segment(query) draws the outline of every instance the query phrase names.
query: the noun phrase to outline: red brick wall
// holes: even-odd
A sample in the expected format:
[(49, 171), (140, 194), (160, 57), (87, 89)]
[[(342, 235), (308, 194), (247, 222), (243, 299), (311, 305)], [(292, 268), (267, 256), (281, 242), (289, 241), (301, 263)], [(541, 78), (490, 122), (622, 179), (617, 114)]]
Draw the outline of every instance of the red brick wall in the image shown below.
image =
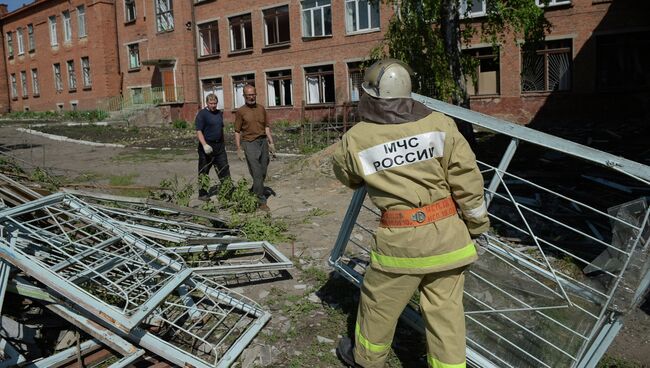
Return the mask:
[[(234, 109), (232, 76), (247, 73), (255, 73), (258, 102), (266, 106), (267, 96), (265, 88), (267, 70), (290, 69), (292, 73), (293, 95), (293, 107), (272, 107), (267, 109), (270, 119), (299, 120), (301, 105), (305, 98), (304, 87), (304, 66), (331, 64), (334, 66), (336, 103), (341, 104), (349, 100), (347, 62), (363, 60), (382, 38), (392, 11), (386, 7), (382, 7), (380, 24), (381, 31), (346, 36), (344, 12), (344, 1), (332, 1), (332, 36), (320, 39), (302, 40), (301, 3), (295, 0), (282, 2), (242, 0), (243, 1), (215, 1), (196, 4), (196, 20), (198, 24), (211, 20), (218, 20), (220, 51), (219, 57), (199, 61), (199, 79), (222, 77), (224, 93), (225, 119), (229, 121), (234, 120)], [(262, 9), (289, 4), (290, 24), (290, 43), (288, 47), (273, 49), (264, 49), (264, 27)], [(230, 40), (228, 17), (251, 12), (253, 35), (253, 52), (244, 54), (234, 54), (229, 51)]]
[[(19, 97), (11, 101), (11, 111), (21, 111), (26, 108), (33, 111), (56, 110), (57, 104), (62, 103), (65, 110), (71, 110), (71, 101), (76, 101), (80, 110), (94, 109), (103, 98), (117, 94), (118, 80), (117, 59), (114, 52), (116, 37), (114, 15), (114, 5), (112, 1), (70, 0), (51, 0), (38, 2), (15, 11), (4, 19), (3, 30), (15, 32), (18, 27), (23, 27), (24, 55), (17, 55), (17, 41), (14, 35), (14, 57), (8, 60), (7, 75), (15, 73), (18, 79), (21, 71), (27, 71), (28, 97), (22, 98), (20, 80), (18, 82)], [(62, 11), (70, 11), (72, 34), (71, 42), (64, 44)], [(92, 86), (84, 89), (82, 73), (81, 57), (88, 57), (90, 62)], [(77, 8), (80, 4), (85, 6), (86, 37), (78, 38)], [(66, 61), (73, 59), (77, 84), (76, 90), (70, 90), (68, 85)], [(58, 46), (50, 46), (50, 40), (48, 16), (56, 15)], [(53, 69), (53, 63), (60, 63), (64, 90), (60, 92), (55, 91)], [(40, 96), (35, 96), (32, 89), (31, 69), (38, 69)], [(30, 22), (34, 28), (35, 50), (29, 53), (27, 26)]]

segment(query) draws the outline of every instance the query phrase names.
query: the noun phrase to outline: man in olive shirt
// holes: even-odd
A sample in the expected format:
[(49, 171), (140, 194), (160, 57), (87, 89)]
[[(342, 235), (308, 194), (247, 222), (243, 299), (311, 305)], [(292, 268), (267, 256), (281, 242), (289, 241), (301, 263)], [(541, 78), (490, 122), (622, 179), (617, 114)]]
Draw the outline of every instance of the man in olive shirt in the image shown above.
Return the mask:
[(264, 107), (256, 103), (256, 91), (254, 86), (249, 84), (244, 87), (243, 92), (245, 100), (245, 105), (241, 106), (236, 113), (235, 126), (235, 141), (238, 158), (243, 161), (245, 156), (249, 171), (253, 181), (252, 191), (257, 195), (259, 202), (259, 209), (266, 211), (270, 211), (264, 193), (264, 181), (266, 177), (268, 165), (270, 158), (269, 153), (275, 156), (275, 149), (266, 112)]

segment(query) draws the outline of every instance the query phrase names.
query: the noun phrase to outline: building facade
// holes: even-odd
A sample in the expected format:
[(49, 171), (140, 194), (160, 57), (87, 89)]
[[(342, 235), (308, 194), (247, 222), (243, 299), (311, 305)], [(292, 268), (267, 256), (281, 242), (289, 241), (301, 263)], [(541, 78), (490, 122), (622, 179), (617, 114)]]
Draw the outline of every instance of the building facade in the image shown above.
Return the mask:
[(110, 1), (72, 0), (41, 0), (27, 5), (1, 17), (9, 103), (10, 111), (81, 110), (95, 109), (99, 101), (113, 96), (119, 92), (119, 67), (117, 61), (115, 15), (114, 4)]
[[(353, 103), (359, 98), (360, 66), (382, 39), (394, 10), (391, 6), (360, 0), (213, 1), (204, 0), (37, 0), (11, 13), (0, 15), (2, 30), (3, 72), (0, 81), (8, 90), (0, 92), (0, 111), (91, 109), (117, 97), (122, 105), (155, 104), (169, 106), (173, 118), (192, 119), (208, 93), (215, 93), (228, 121), (243, 102), (242, 89), (247, 82), (256, 85), (259, 102), (266, 106), (272, 119), (296, 120), (306, 117), (305, 111), (326, 111), (333, 106)], [(464, 50), (478, 59), (477, 80), (468, 80), (472, 109), (513, 121), (528, 123), (545, 119), (609, 118), (626, 114), (631, 119), (648, 115), (650, 29), (647, 18), (650, 2), (599, 0), (550, 0), (545, 12), (553, 27), (542, 46), (533, 54), (524, 54), (519, 40), (506, 36), (507, 41), (495, 48), (476, 37)], [(474, 0), (464, 21), (479, 26), (490, 0)]]

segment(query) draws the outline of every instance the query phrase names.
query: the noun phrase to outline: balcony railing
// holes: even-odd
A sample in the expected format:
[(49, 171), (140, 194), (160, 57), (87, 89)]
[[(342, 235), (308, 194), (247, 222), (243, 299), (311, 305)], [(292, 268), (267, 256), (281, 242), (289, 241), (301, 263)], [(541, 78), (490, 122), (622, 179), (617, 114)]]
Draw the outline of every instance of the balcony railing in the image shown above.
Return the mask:
[(99, 104), (98, 109), (106, 111), (118, 111), (149, 106), (153, 106), (170, 103), (180, 103), (184, 102), (184, 92), (183, 87), (173, 86), (165, 87), (144, 87), (136, 89), (130, 89), (126, 94), (111, 97)]

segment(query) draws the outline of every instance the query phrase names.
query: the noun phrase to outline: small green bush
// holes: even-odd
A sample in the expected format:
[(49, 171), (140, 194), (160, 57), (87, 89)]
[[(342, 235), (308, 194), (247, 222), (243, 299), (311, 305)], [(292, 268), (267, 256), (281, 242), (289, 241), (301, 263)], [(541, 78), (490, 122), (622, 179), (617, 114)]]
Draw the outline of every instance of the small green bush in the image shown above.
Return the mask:
[(172, 122), (172, 126), (174, 129), (178, 129), (182, 130), (187, 129), (191, 126), (190, 125), (187, 121), (181, 119), (177, 119)]

